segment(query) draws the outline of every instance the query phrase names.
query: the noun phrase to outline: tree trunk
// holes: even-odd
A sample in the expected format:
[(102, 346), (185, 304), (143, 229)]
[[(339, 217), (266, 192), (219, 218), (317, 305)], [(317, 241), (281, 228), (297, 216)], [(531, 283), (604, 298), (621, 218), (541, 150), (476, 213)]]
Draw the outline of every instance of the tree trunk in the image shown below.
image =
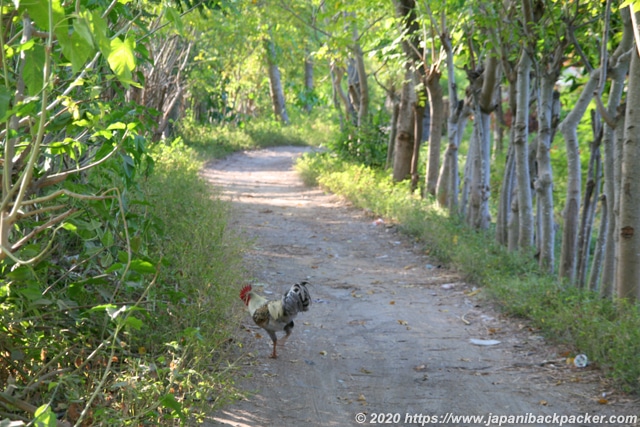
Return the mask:
[(443, 92), (440, 83), (441, 72), (433, 66), (426, 78), (426, 85), (429, 97), (430, 113), (431, 118), (429, 136), (429, 144), (425, 188), (426, 194), (436, 195), (437, 184), (439, 175), (442, 132), (442, 128), (444, 121), (444, 109)]
[(418, 53), (419, 45), (420, 26), (416, 20), (415, 5), (415, 0), (393, 0), (397, 17), (403, 20), (403, 25), (406, 32), (406, 37), (402, 42), (402, 47), (406, 58), (405, 67), (405, 80), (402, 88), (395, 151), (393, 174), (393, 180), (397, 182), (408, 178), (412, 171), (412, 162), (414, 155), (415, 119), (421, 122), (422, 118), (416, 118), (412, 107), (417, 100), (416, 89), (416, 83), (417, 65), (421, 59)]
[(498, 70), (496, 57), (490, 54), (486, 59), (483, 72), (467, 71), (469, 77), (472, 96), (474, 119), (474, 138), (476, 146), (473, 152), (473, 158), (471, 164), (471, 184), (469, 188), (469, 204), (466, 216), (468, 224), (474, 228), (481, 229), (488, 229), (491, 219), (489, 210), (490, 188), (490, 168), (491, 146), (490, 115), (494, 97)]
[(393, 165), (393, 161), (395, 154), (395, 144), (397, 132), (397, 123), (399, 115), (400, 107), (400, 103), (393, 99), (392, 100), (392, 114), (390, 122), (390, 128), (388, 146), (387, 150), (386, 169), (388, 169)]
[(440, 39), (446, 54), (449, 101), (448, 99), (449, 111), (447, 125), (447, 131), (448, 145), (445, 152), (443, 164), (439, 175), (436, 192), (438, 201), (441, 206), (448, 206), (450, 216), (458, 213), (459, 182), (458, 167), (458, 149), (466, 120), (463, 116), (468, 111), (463, 102), (458, 100), (457, 86), (455, 76), (455, 70), (453, 52), (450, 35), (447, 29), (443, 27)]
[(605, 120), (603, 132), (604, 160), (604, 193), (607, 216), (607, 221), (601, 220), (601, 234), (605, 240), (605, 246), (600, 287), (600, 295), (609, 297), (614, 296), (615, 290), (616, 250), (618, 237), (616, 224), (619, 202), (620, 169), (622, 145), (618, 143), (623, 132), (622, 124), (624, 120), (619, 109), (628, 69), (630, 56), (626, 54), (633, 45), (633, 31), (628, 8), (621, 8), (621, 14), (624, 25), (623, 35), (620, 43), (611, 57), (611, 68), (609, 73), (611, 84), (608, 99), (607, 112), (608, 120)]
[(594, 140), (590, 145), (590, 159), (582, 211), (578, 245), (576, 285), (583, 288), (586, 284), (586, 280), (589, 268), (589, 263), (591, 255), (591, 246), (593, 225), (595, 218), (595, 212), (599, 198), (601, 167), (601, 152), (600, 147), (602, 136), (600, 128), (599, 118), (595, 117), (597, 115), (592, 113), (592, 121), (596, 135), (594, 135)]
[[(362, 49), (357, 41), (356, 41), (353, 48), (353, 52), (355, 59), (355, 66), (358, 77), (359, 89), (358, 127), (362, 127), (366, 125), (368, 121), (369, 111), (369, 102), (368, 81), (366, 73)], [(354, 39), (357, 39), (357, 33), (354, 29)]]
[[(634, 48), (631, 59), (629, 74), (622, 160), (621, 190), (620, 197), (620, 212), (618, 230), (619, 234), (618, 249), (618, 261), (616, 278), (617, 286), (617, 296), (635, 301), (640, 297), (640, 166), (640, 112), (640, 57)], [(640, 19), (640, 13), (636, 13), (636, 20)]]
[(340, 117), (342, 118), (342, 110), (338, 101), (341, 100), (345, 107), (346, 114), (354, 124), (357, 123), (357, 114), (353, 105), (349, 99), (342, 86), (342, 79), (345, 72), (343, 68), (333, 63), (330, 65), (331, 72), (332, 84), (334, 95), (334, 104), (340, 113)]
[(529, 113), (531, 59), (528, 51), (523, 48), (518, 66), (517, 76), (518, 75), (516, 92), (517, 104), (516, 117), (514, 127), (515, 164), (518, 201), (519, 224), (518, 241), (519, 250), (527, 250), (533, 246), (534, 227), (529, 162), (528, 133)]
[(596, 243), (592, 266), (589, 276), (588, 283), (588, 289), (592, 291), (597, 291), (602, 269), (606, 243), (609, 240), (606, 231), (608, 227), (609, 219), (608, 209), (606, 197), (603, 194), (600, 198), (601, 209), (600, 210), (600, 223), (599, 234)]
[(473, 151), (473, 155), (471, 173), (471, 184), (469, 188), (469, 207), (467, 211), (467, 223), (472, 227), (476, 229), (488, 229), (491, 219), (489, 211), (490, 187), (490, 149), (491, 145), (490, 138), (490, 115), (482, 112), (478, 106), (474, 112), (474, 133), (475, 147)]
[(506, 162), (500, 189), (499, 202), (496, 221), (496, 241), (503, 246), (509, 246), (509, 223), (512, 206), (512, 199), (514, 188), (515, 166), (514, 145), (510, 144), (508, 148)]
[(397, 134), (395, 144), (395, 153), (393, 165), (393, 181), (398, 182), (404, 180), (410, 177), (411, 169), (411, 163), (413, 155), (414, 133), (414, 128), (413, 105), (415, 101), (414, 77), (414, 73), (410, 64), (405, 65), (405, 80), (402, 87), (401, 96), (397, 126)]
[(421, 102), (417, 100), (413, 106), (414, 128), (414, 139), (411, 166), (411, 189), (413, 193), (417, 189), (419, 178), (418, 168), (419, 164), (419, 153), (422, 140), (423, 128), (422, 122), (425, 112), (425, 106), (421, 104)]
[(277, 119), (287, 126), (290, 122), (286, 109), (284, 93), (282, 84), (280, 71), (277, 62), (276, 46), (272, 39), (265, 39), (265, 45), (268, 69), (268, 73), (270, 84), (270, 91), (274, 113)]
[(539, 234), (537, 244), (539, 252), (539, 265), (542, 270), (550, 273), (554, 272), (555, 260), (555, 230), (553, 192), (553, 176), (550, 155), (550, 149), (558, 119), (560, 110), (559, 94), (553, 90), (559, 73), (554, 63), (549, 71), (540, 73), (539, 80), (538, 103), (538, 125), (537, 176), (535, 187), (537, 193)]
[(313, 93), (314, 89), (314, 65), (313, 61), (309, 55), (305, 56), (304, 67), (304, 74), (305, 92), (306, 96), (304, 105), (304, 109), (307, 113), (311, 113), (313, 107), (313, 103), (311, 98), (310, 98)]
[(567, 186), (567, 196), (563, 216), (564, 222), (559, 275), (568, 279), (573, 283), (575, 279), (576, 267), (576, 255), (578, 251), (579, 212), (581, 193), (581, 171), (579, 147), (577, 129), (579, 123), (593, 97), (593, 93), (596, 88), (600, 74), (598, 69), (592, 72), (588, 81), (583, 88), (580, 96), (573, 109), (560, 124), (559, 128), (564, 136), (566, 146), (568, 171)]

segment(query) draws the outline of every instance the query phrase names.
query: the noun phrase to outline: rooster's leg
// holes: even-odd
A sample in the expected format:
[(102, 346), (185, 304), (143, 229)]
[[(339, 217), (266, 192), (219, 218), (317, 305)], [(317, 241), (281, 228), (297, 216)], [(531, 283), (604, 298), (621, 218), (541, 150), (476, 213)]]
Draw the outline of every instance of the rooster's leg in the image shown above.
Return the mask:
[(294, 324), (292, 320), (291, 322), (287, 324), (284, 328), (284, 330), (286, 333), (286, 334), (282, 339), (281, 337), (280, 343), (283, 347), (291, 334), (293, 330)]
[(277, 338), (275, 332), (271, 331), (267, 331), (273, 343), (273, 349), (272, 353), (270, 357), (274, 359), (277, 358), (276, 347), (277, 342)]

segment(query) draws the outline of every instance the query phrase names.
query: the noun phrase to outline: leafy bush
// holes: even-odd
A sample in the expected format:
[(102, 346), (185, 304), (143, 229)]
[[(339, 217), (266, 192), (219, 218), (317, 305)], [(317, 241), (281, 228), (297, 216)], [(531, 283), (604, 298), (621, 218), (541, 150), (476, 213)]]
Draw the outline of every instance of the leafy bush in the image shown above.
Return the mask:
[[(230, 302), (242, 273), (239, 241), (226, 228), (227, 206), (213, 197), (209, 186), (197, 175), (200, 164), (190, 160), (195, 154), (181, 144), (157, 148), (155, 172), (140, 186), (110, 191), (105, 199), (76, 202), (78, 213), (69, 217), (58, 231), (59, 235), (47, 258), (33, 264), (19, 265), (6, 262), (1, 265), (3, 276), (0, 286), (0, 381), (10, 387), (0, 393), (0, 400), (16, 411), (11, 415), (20, 418), (19, 410), (31, 405), (40, 406), (38, 420), (44, 423), (56, 416), (85, 425), (164, 425), (197, 416), (198, 404), (217, 405), (234, 394), (228, 366), (224, 360), (224, 349), (229, 346)], [(107, 172), (88, 174), (86, 185), (118, 178), (117, 174), (111, 175)]]
[(379, 167), (384, 167), (386, 162), (388, 139), (387, 133), (383, 131), (381, 127), (373, 124), (362, 127), (358, 127), (349, 124), (345, 128), (336, 138), (328, 141), (327, 145), (329, 149), (343, 159), (358, 162), (366, 166)]

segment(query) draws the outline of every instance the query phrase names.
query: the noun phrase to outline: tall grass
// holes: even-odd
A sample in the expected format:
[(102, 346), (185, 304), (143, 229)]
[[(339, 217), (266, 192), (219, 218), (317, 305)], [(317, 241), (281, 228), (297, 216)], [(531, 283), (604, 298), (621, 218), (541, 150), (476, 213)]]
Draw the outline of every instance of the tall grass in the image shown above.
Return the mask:
[(602, 300), (597, 294), (558, 282), (556, 278), (540, 272), (531, 256), (508, 252), (498, 244), (490, 233), (470, 229), (458, 219), (450, 217), (438, 208), (434, 202), (411, 195), (405, 183), (393, 184), (387, 173), (343, 161), (328, 153), (303, 155), (295, 167), (309, 185), (316, 183), (328, 190), (346, 197), (357, 206), (369, 209), (380, 215), (395, 219), (404, 231), (422, 240), (430, 254), (464, 274), (468, 280), (484, 287), (489, 295), (507, 314), (528, 319), (551, 339), (571, 346), (576, 353), (584, 353), (624, 390), (640, 393), (640, 311), (638, 306), (619, 301)]
[(228, 203), (220, 200), (216, 191), (198, 175), (202, 166), (195, 151), (178, 140), (173, 143), (156, 147), (154, 155), (156, 166), (154, 172), (141, 186), (146, 202), (143, 207), (154, 225), (145, 232), (152, 258), (163, 260), (157, 283), (161, 285), (151, 291), (149, 298), (155, 301), (155, 309), (150, 314), (154, 319), (144, 338), (149, 354), (168, 348), (180, 363), (175, 386), (185, 391), (184, 408), (197, 418), (199, 405), (205, 405), (204, 411), (223, 404), (237, 395), (233, 385), (233, 364), (229, 364), (226, 356), (233, 343), (232, 337), (236, 330), (238, 312), (236, 303), (237, 295), (244, 273), (242, 258), (245, 243), (228, 228), (230, 213)]

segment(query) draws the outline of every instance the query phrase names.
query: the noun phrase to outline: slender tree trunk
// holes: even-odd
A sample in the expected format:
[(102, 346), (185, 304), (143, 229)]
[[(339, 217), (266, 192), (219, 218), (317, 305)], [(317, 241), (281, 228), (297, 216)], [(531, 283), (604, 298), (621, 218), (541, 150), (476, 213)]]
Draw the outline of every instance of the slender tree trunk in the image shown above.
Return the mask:
[(419, 101), (413, 104), (414, 130), (414, 137), (412, 158), (411, 165), (411, 188), (412, 192), (416, 190), (420, 178), (418, 173), (419, 157), (419, 153), (422, 139), (423, 127), (421, 118), (424, 117), (425, 108)]
[(490, 185), (490, 178), (489, 174), (490, 168), (490, 115), (482, 112), (478, 106), (474, 113), (475, 118), (474, 122), (475, 144), (476, 146), (473, 153), (469, 199), (469, 208), (466, 214), (468, 224), (472, 227), (478, 229), (488, 229), (491, 220), (489, 211)]
[(313, 94), (314, 88), (314, 64), (309, 54), (307, 54), (305, 58), (304, 65), (304, 77), (306, 97), (305, 101), (304, 108), (307, 113), (311, 113), (313, 107), (313, 103), (309, 97)]
[[(507, 247), (510, 252), (516, 251), (518, 249), (519, 233), (520, 227), (519, 225), (520, 219), (518, 201), (518, 196), (517, 194), (518, 190), (517, 186), (513, 184), (512, 189), (511, 202), (509, 219), (507, 227), (508, 227), (508, 236)], [(514, 184), (515, 184), (515, 161), (514, 163), (514, 170), (513, 172), (514, 176), (513, 180)]]
[(466, 120), (462, 118), (466, 110), (464, 103), (458, 100), (458, 91), (455, 76), (455, 71), (453, 53), (450, 34), (447, 29), (443, 28), (441, 36), (441, 41), (446, 54), (449, 102), (449, 111), (447, 125), (447, 131), (448, 145), (444, 157), (443, 163), (438, 180), (436, 193), (440, 205), (448, 207), (450, 216), (458, 213), (459, 182), (458, 167), (458, 150), (459, 144)]
[(393, 174), (393, 180), (397, 182), (408, 178), (412, 171), (412, 161), (414, 157), (414, 138), (415, 127), (414, 120), (421, 122), (422, 117), (415, 117), (413, 106), (417, 100), (416, 89), (416, 83), (417, 65), (421, 59), (418, 53), (419, 46), (420, 26), (417, 22), (415, 8), (415, 0), (393, 0), (397, 17), (403, 20), (403, 25), (406, 32), (406, 37), (402, 42), (402, 47), (406, 58), (405, 69), (405, 80), (402, 87), (395, 151)]
[(561, 277), (568, 278), (572, 284), (575, 280), (576, 266), (576, 257), (578, 250), (579, 211), (581, 194), (581, 171), (579, 147), (577, 132), (578, 124), (587, 109), (597, 85), (600, 74), (599, 69), (592, 72), (588, 81), (583, 88), (580, 96), (573, 109), (560, 124), (559, 128), (564, 137), (566, 146), (568, 171), (567, 186), (567, 196), (563, 215), (564, 221), (560, 267), (559, 273)]
[(411, 169), (411, 163), (413, 155), (414, 131), (414, 120), (412, 107), (415, 101), (414, 74), (413, 70), (410, 64), (405, 65), (405, 80), (402, 87), (401, 96), (397, 126), (397, 134), (395, 144), (395, 153), (393, 165), (393, 181), (398, 182), (410, 177)]
[[(359, 89), (359, 97), (358, 120), (358, 127), (362, 127), (366, 125), (368, 121), (369, 111), (369, 96), (368, 83), (362, 49), (358, 42), (356, 41), (353, 48), (353, 52), (355, 59), (355, 66), (358, 77)], [(354, 39), (357, 39), (357, 33), (354, 29)]]
[(467, 223), (474, 228), (488, 229), (491, 219), (489, 210), (490, 188), (490, 168), (491, 146), (490, 115), (495, 93), (495, 83), (497, 79), (498, 63), (495, 55), (489, 55), (484, 64), (484, 70), (482, 74), (468, 72), (474, 108), (474, 138), (476, 145), (473, 152), (473, 159), (471, 163), (471, 184), (469, 188), (469, 208), (466, 212)]
[(554, 131), (554, 123), (557, 123), (557, 114), (559, 114), (559, 97), (555, 96), (554, 88), (557, 78), (555, 70), (539, 76), (538, 107), (538, 119), (539, 125), (537, 158), (538, 172), (535, 187), (538, 196), (537, 198), (539, 209), (538, 221), (539, 225), (538, 245), (539, 253), (539, 264), (542, 270), (550, 273), (554, 272), (555, 256), (555, 232), (553, 190), (553, 176), (550, 155), (551, 142)]
[[(599, 134), (594, 136), (594, 141), (590, 144), (591, 152), (583, 205), (578, 243), (576, 285), (580, 287), (585, 287), (590, 263), (593, 223), (595, 219), (595, 214), (597, 202), (599, 197), (601, 166), (601, 153), (600, 146), (602, 135), (599, 128), (593, 130)], [(592, 113), (592, 122), (595, 127), (599, 127), (599, 119)]]
[(282, 84), (280, 71), (277, 62), (276, 46), (272, 39), (270, 38), (265, 40), (265, 47), (267, 60), (269, 81), (270, 81), (270, 91), (274, 113), (277, 119), (281, 121), (283, 124), (288, 125), (290, 121), (286, 109), (284, 93)]
[(508, 148), (505, 167), (501, 184), (496, 222), (496, 241), (500, 244), (508, 247), (509, 241), (509, 222), (511, 209), (512, 197), (514, 189), (515, 166), (514, 145), (510, 144)]
[(601, 234), (605, 240), (605, 244), (600, 291), (601, 296), (613, 297), (615, 290), (616, 250), (618, 237), (616, 221), (618, 211), (621, 155), (622, 146), (618, 142), (623, 132), (623, 114), (619, 109), (628, 69), (630, 57), (627, 53), (633, 45), (633, 31), (628, 7), (620, 10), (624, 28), (622, 38), (616, 50), (610, 59), (612, 64), (609, 74), (611, 81), (605, 122), (603, 132), (604, 162), (604, 194), (606, 206), (607, 221), (601, 220)]
[(518, 244), (519, 250), (527, 250), (533, 246), (534, 227), (531, 188), (531, 177), (529, 167), (528, 128), (529, 114), (531, 58), (527, 50), (523, 49), (518, 66), (517, 93), (517, 108), (514, 129), (515, 160), (516, 180), (518, 189), (519, 235)]
[[(341, 100), (345, 107), (346, 114), (354, 124), (357, 123), (357, 114), (353, 105), (342, 87), (342, 79), (345, 72), (343, 68), (333, 63), (331, 65), (331, 71), (332, 85), (334, 93), (334, 100)], [(334, 105), (339, 109), (341, 118), (342, 116), (342, 111), (339, 106), (339, 102), (334, 101)]]
[[(640, 58), (636, 49), (632, 54), (629, 75), (625, 121), (621, 184), (619, 225), (618, 260), (616, 279), (618, 297), (633, 300), (640, 298), (640, 166), (640, 113)], [(640, 13), (635, 13), (636, 21), (640, 20)]]
[(441, 72), (433, 66), (426, 78), (426, 85), (429, 97), (430, 113), (431, 119), (429, 137), (429, 144), (425, 188), (426, 194), (436, 195), (437, 184), (439, 175), (442, 132), (442, 128), (444, 121), (444, 109), (443, 92), (440, 83)]
[(598, 291), (598, 283), (601, 275), (606, 243), (608, 239), (606, 232), (608, 227), (609, 219), (608, 209), (606, 197), (603, 194), (599, 199), (601, 207), (600, 212), (600, 223), (599, 234), (596, 243), (592, 266), (589, 276), (588, 283), (588, 289), (592, 291)]
[(393, 161), (395, 153), (395, 144), (397, 132), (397, 123), (399, 115), (400, 107), (400, 103), (393, 98), (392, 114), (390, 122), (390, 128), (388, 146), (387, 150), (386, 169), (390, 169), (393, 164)]

